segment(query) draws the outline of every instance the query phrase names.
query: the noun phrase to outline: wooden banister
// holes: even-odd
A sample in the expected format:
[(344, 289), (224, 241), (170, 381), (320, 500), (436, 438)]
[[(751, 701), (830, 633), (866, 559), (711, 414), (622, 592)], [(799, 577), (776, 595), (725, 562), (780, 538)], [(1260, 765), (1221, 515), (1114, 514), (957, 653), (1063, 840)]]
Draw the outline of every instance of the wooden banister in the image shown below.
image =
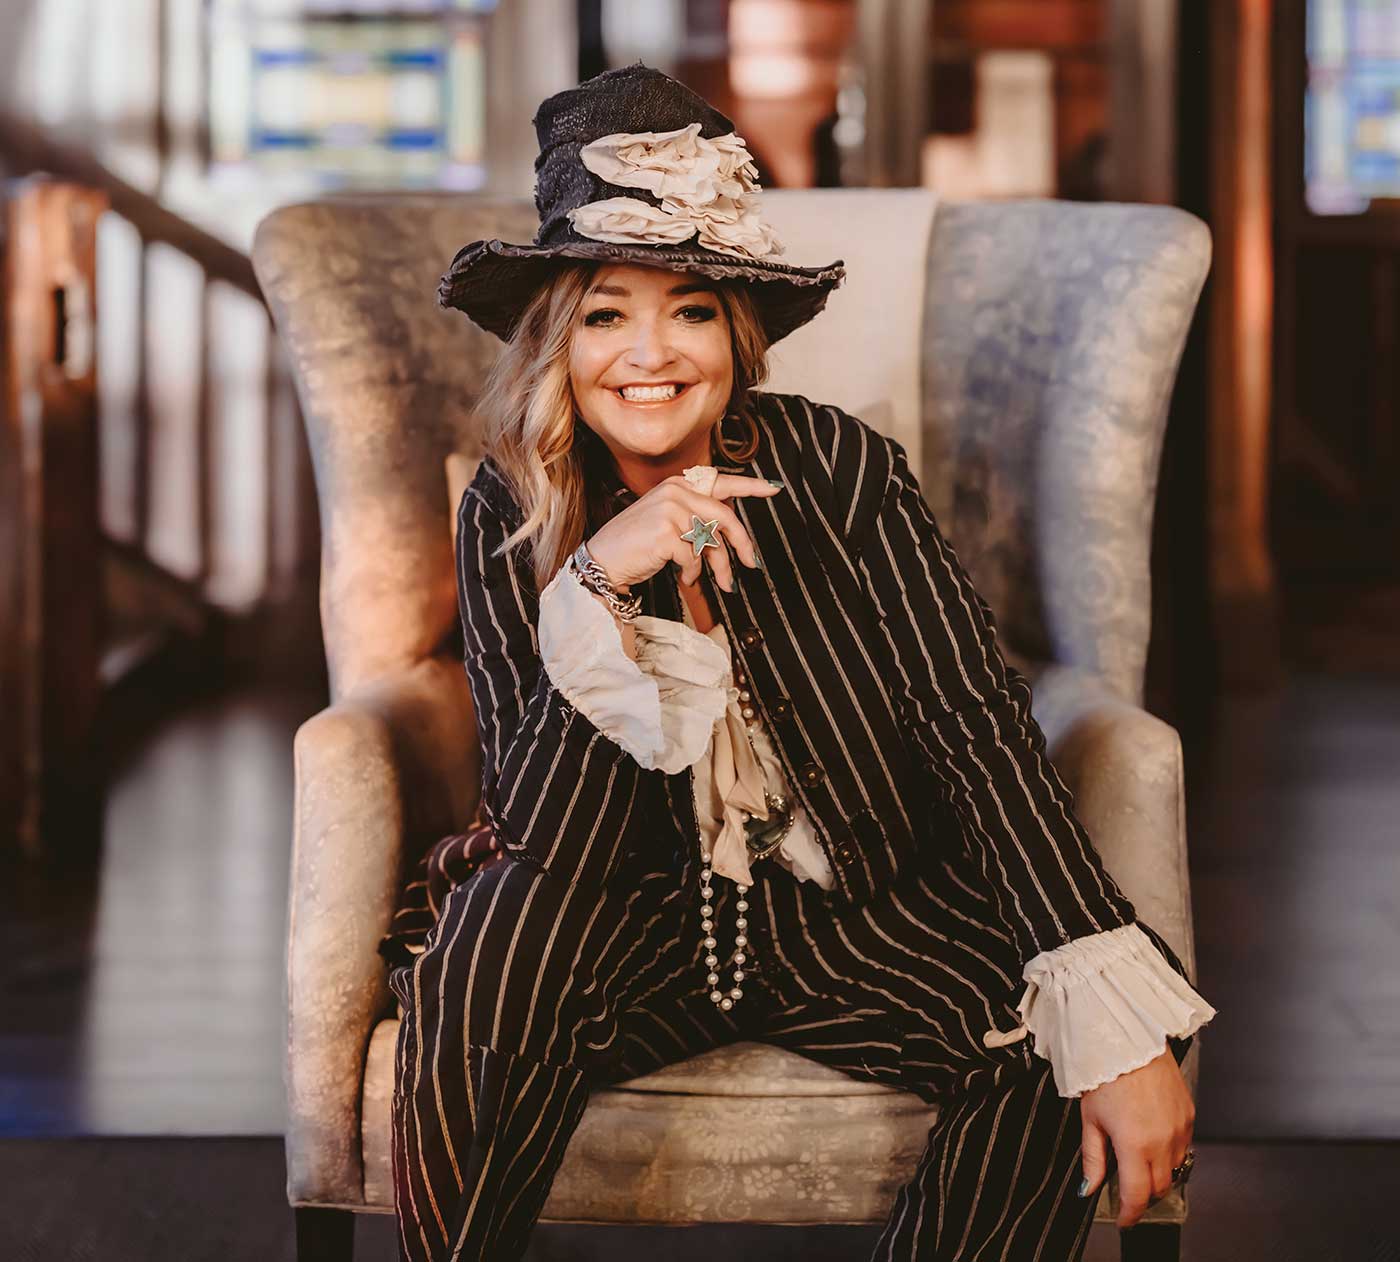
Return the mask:
[(0, 332), (0, 710), (0, 837), (15, 838), (22, 854), (38, 856), (42, 841), (72, 819), (58, 814), (91, 797), (96, 778), (90, 740), (99, 697), (98, 669), (103, 613), (97, 509), (98, 467), (93, 310), (96, 228), (105, 201), (101, 192), (47, 180), (12, 183), (0, 204), (0, 255), (5, 281)]
[(115, 174), (90, 153), (75, 144), (54, 138), (31, 122), (0, 109), (0, 166), (14, 176), (40, 171), (105, 193), (111, 209), (135, 227), (145, 243), (165, 243), (201, 266), (209, 279), (226, 283), (261, 301), (262, 296), (249, 258), (234, 247), (163, 206), (157, 199)]
[[(84, 498), (86, 555), (100, 559), (102, 579), (90, 585), (96, 599), (106, 599), (105, 633), (95, 663), (76, 663), (70, 683), (88, 682), (104, 695), (142, 666), (182, 668), (192, 660), (207, 664), (211, 678), (242, 668), (307, 675), (324, 667), (315, 594), (320, 545), (310, 458), (291, 380), (250, 259), (240, 250), (160, 203), (159, 198), (115, 173), (76, 139), (51, 134), (27, 118), (0, 109), (0, 177), (42, 175), (103, 207), (93, 218), (111, 215), (129, 228), (101, 238), (100, 249), (112, 251), (113, 278), (128, 274), (132, 283), (89, 286), (101, 311), (88, 311), (132, 358), (104, 365), (103, 372), (132, 383), (127, 397), (92, 389), (88, 434), (104, 470), (91, 484), (72, 482), (65, 488), (68, 499)], [(237, 450), (266, 452), (262, 476), (267, 496), (232, 520), (219, 509), (218, 492), (229, 484), (225, 427), (233, 416), (242, 429), (232, 436)], [(197, 287), (188, 321), (172, 329), (161, 254), (183, 258)], [(172, 410), (172, 394), (160, 376), (173, 361), (161, 353), (171, 332), (188, 339), (191, 352), (178, 369), (192, 374), (188, 411)], [(266, 366), (249, 382), (224, 333), (226, 317), (265, 346)], [(10, 327), (52, 327), (64, 301), (45, 289)], [(0, 661), (0, 684), (20, 679), (42, 655), (48, 637), (63, 638), (47, 626), (28, 635), (31, 661)], [(154, 515), (167, 496), (190, 510), (174, 524)], [(103, 521), (98, 488), (117, 488), (124, 498)], [(0, 800), (19, 773), (0, 749)], [(259, 572), (262, 588), (251, 594), (246, 580), (230, 588), (228, 577)], [(96, 436), (109, 422), (120, 439), (98, 453)], [(261, 308), (262, 331), (244, 328), (254, 321), (239, 295)], [(35, 703), (48, 713), (62, 700), (61, 688)], [(6, 418), (15, 441), (24, 432), (13, 409)], [(176, 573), (168, 559), (173, 547), (188, 558)], [(105, 399), (121, 409), (115, 417), (98, 416)], [(27, 825), (30, 848), (38, 845), (32, 816)], [(188, 486), (165, 485), (172, 476), (191, 479)], [(245, 568), (224, 569), (231, 555)]]

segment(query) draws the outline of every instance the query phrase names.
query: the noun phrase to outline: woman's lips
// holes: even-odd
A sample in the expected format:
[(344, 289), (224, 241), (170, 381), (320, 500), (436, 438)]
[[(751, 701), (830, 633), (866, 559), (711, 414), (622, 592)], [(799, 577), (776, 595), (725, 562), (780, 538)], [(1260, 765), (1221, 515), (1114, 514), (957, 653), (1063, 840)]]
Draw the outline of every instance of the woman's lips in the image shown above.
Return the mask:
[(636, 400), (625, 398), (620, 389), (613, 392), (620, 401), (627, 405), (641, 407), (658, 407), (680, 399), (686, 392), (690, 383), (679, 384), (675, 394), (669, 398)]

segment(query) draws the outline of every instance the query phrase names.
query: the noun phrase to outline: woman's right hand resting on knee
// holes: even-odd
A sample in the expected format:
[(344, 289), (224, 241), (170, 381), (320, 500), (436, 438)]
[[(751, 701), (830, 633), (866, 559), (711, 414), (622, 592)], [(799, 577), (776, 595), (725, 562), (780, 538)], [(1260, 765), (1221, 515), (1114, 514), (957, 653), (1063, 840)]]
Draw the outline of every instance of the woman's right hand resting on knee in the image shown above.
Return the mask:
[(1184, 1161), (1194, 1130), (1195, 1106), (1177, 1062), (1169, 1047), (1146, 1065), (1111, 1080), (1080, 1096), (1083, 1128), (1083, 1166), (1088, 1196), (1097, 1196), (1107, 1170), (1107, 1145), (1111, 1144), (1117, 1161), (1120, 1201), (1119, 1228), (1135, 1225), (1148, 1205), (1172, 1189), (1171, 1169)]

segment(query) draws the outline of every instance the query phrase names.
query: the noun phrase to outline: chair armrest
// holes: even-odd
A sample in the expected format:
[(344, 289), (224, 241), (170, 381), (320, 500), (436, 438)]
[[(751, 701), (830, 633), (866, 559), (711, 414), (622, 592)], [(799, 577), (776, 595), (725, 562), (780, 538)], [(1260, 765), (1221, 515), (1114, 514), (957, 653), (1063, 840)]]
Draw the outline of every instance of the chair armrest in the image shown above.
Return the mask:
[[(1140, 918), (1160, 933), (1178, 955), (1195, 985), (1196, 970), (1185, 823), (1183, 757), (1179, 735), (1173, 727), (1124, 699), (1099, 675), (1056, 663), (1035, 675), (1032, 707), (1046, 737), (1050, 759), (1074, 797), (1074, 808), (1110, 873), (1133, 902)], [(1186, 1216), (1184, 1188), (1177, 1186), (1147, 1210), (1143, 1222), (1180, 1223)], [(1094, 1222), (1112, 1222), (1119, 1213), (1119, 1189), (1116, 1175), (1104, 1183)], [(1180, 1066), (1193, 1098), (1199, 1094), (1200, 1033)]]
[(288, 1106), (286, 1138), (288, 1198), (293, 1203), (359, 1204), (363, 1199), (360, 1107), (365, 1058), (372, 1028), (391, 1000), (385, 964), (377, 949), (395, 910), (408, 842), (449, 832), (469, 819), (480, 792), (480, 756), (468, 688), (459, 662), (435, 657), (393, 677), (359, 688), (303, 723), (295, 736), (295, 830), (290, 881), (287, 972), (288, 1029), (284, 1075)]
[(1172, 726), (1119, 696), (1101, 677), (1073, 667), (1052, 664), (1037, 676), (1034, 686), (1034, 713), (1046, 735), (1050, 759), (1074, 796), (1074, 808), (1108, 869), (1144, 920), (1161, 933), (1178, 954), (1195, 983), (1195, 959), (1185, 825), (1183, 756), (1179, 734)]

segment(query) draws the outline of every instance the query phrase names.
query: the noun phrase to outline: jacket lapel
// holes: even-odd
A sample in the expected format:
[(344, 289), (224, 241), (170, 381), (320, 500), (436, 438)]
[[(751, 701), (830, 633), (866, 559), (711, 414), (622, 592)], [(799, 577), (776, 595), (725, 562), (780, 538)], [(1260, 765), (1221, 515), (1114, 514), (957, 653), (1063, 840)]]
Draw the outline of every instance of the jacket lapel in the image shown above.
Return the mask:
[[(791, 785), (820, 836), (834, 870), (840, 895), (856, 902), (868, 897), (892, 880), (898, 868), (894, 844), (868, 805), (847, 817), (860, 796), (826, 736), (817, 707), (809, 705), (811, 695), (823, 682), (805, 678), (800, 650), (792, 641), (787, 608), (800, 609), (812, 576), (799, 576), (789, 555), (808, 552), (833, 580), (841, 605), (859, 608), (861, 598), (821, 530), (810, 531), (799, 488), (792, 487), (776, 496), (738, 496), (728, 501), (762, 556), (765, 568), (752, 568), (737, 560), (733, 566), (735, 590), (727, 593), (715, 582), (708, 563), (699, 578), (727, 633), (733, 658), (771, 702), (786, 707), (790, 719), (769, 731)], [(683, 619), (678, 569), (670, 563), (637, 587), (646, 614), (676, 621)], [(792, 477), (795, 471), (778, 467), (766, 422), (760, 420), (758, 445), (748, 460), (715, 460), (720, 471), (759, 477)], [(605, 521), (640, 498), (622, 483), (609, 457), (592, 475), (601, 491), (598, 502)], [(720, 424), (728, 441), (738, 447), (748, 431), (736, 415), (727, 414)], [(683, 784), (692, 786), (687, 808), (694, 808), (692, 772), (666, 780), (674, 810)]]

